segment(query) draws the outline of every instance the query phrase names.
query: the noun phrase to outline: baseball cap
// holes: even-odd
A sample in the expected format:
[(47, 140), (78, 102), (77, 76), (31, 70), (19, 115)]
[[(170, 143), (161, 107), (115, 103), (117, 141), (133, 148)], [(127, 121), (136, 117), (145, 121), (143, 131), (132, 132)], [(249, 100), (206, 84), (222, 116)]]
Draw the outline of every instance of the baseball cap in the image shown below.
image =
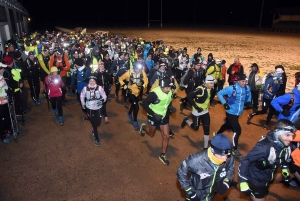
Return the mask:
[(208, 75), (207, 77), (206, 75), (205, 82), (206, 83), (215, 82), (215, 80), (213, 76), (212, 75)]

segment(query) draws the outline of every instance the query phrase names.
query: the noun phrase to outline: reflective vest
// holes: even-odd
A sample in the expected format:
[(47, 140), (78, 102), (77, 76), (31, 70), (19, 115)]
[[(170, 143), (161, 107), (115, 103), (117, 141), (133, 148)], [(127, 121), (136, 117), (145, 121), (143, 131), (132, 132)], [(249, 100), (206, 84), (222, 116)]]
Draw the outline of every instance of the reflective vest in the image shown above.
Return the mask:
[(152, 90), (157, 96), (158, 97), (157, 100), (156, 99), (155, 103), (151, 103), (149, 107), (155, 114), (158, 114), (163, 116), (163, 118), (165, 117), (168, 109), (168, 107), (172, 100), (172, 91), (171, 91), (167, 94), (162, 91), (161, 87), (157, 87)]
[[(210, 101), (211, 93), (211, 89), (208, 89), (204, 86), (199, 86), (195, 89), (202, 89), (202, 94), (198, 94), (195, 99), (196, 99), (195, 102), (198, 107), (203, 109), (205, 111), (208, 109)], [(194, 108), (193, 106), (193, 110), (197, 110)]]

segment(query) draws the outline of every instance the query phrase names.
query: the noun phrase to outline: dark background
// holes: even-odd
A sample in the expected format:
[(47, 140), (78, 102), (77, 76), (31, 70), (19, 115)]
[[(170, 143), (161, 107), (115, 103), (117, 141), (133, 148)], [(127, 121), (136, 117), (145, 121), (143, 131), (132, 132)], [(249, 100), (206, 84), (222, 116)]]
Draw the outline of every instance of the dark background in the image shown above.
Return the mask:
[[(55, 26), (59, 26), (72, 28), (77, 27), (115, 27), (119, 26), (124, 27), (136, 27), (140, 26), (147, 27), (148, 23), (148, 0), (144, 0), (102, 1), (83, 0), (78, 2), (74, 1), (60, 0), (43, 1), (33, 0), (18, 0), (28, 10), (31, 20), (30, 24), (32, 30), (42, 29), (46, 28), (51, 29)], [(210, 25), (218, 25), (248, 27), (259, 27), (260, 15), (263, 0), (210, 0), (204, 1), (196, 0), (179, 0), (179, 2), (171, 0), (162, 0), (162, 14), (163, 26), (187, 26)], [(271, 26), (275, 7), (295, 7), (300, 6), (300, 0), (264, 0), (263, 12), (261, 25), (266, 28)], [(161, 0), (150, 0), (150, 12), (149, 16), (150, 20), (161, 20), (160, 10), (161, 6)], [(160, 27), (160, 21), (152, 21), (150, 27)]]

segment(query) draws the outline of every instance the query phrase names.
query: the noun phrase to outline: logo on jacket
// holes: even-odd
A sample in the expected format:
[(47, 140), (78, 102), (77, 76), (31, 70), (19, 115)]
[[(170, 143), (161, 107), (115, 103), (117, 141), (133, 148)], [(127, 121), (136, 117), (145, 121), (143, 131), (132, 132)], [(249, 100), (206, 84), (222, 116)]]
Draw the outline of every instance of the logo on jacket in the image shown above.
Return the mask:
[(205, 173), (201, 173), (200, 175), (200, 179), (204, 179), (210, 176), (209, 174)]

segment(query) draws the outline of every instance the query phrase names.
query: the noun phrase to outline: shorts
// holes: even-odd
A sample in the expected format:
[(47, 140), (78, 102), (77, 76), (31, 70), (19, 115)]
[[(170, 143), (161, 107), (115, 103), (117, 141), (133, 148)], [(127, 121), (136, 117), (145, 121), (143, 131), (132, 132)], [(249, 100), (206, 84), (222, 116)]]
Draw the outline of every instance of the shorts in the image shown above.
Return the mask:
[(296, 163), (292, 163), (289, 165), (289, 169), (292, 174), (298, 173), (299, 175), (300, 173), (300, 167), (295, 164)]
[(158, 126), (163, 125), (165, 125), (169, 123), (169, 115), (167, 115), (159, 122), (155, 120), (155, 118), (148, 115), (147, 114), (148, 119), (148, 123), (152, 126), (160, 127)]
[(251, 193), (252, 196), (258, 199), (264, 198), (267, 194), (268, 196), (269, 191), (268, 190), (269, 186), (258, 186), (248, 181), (247, 184), (248, 182), (249, 188), (250, 188), (252, 192)]

